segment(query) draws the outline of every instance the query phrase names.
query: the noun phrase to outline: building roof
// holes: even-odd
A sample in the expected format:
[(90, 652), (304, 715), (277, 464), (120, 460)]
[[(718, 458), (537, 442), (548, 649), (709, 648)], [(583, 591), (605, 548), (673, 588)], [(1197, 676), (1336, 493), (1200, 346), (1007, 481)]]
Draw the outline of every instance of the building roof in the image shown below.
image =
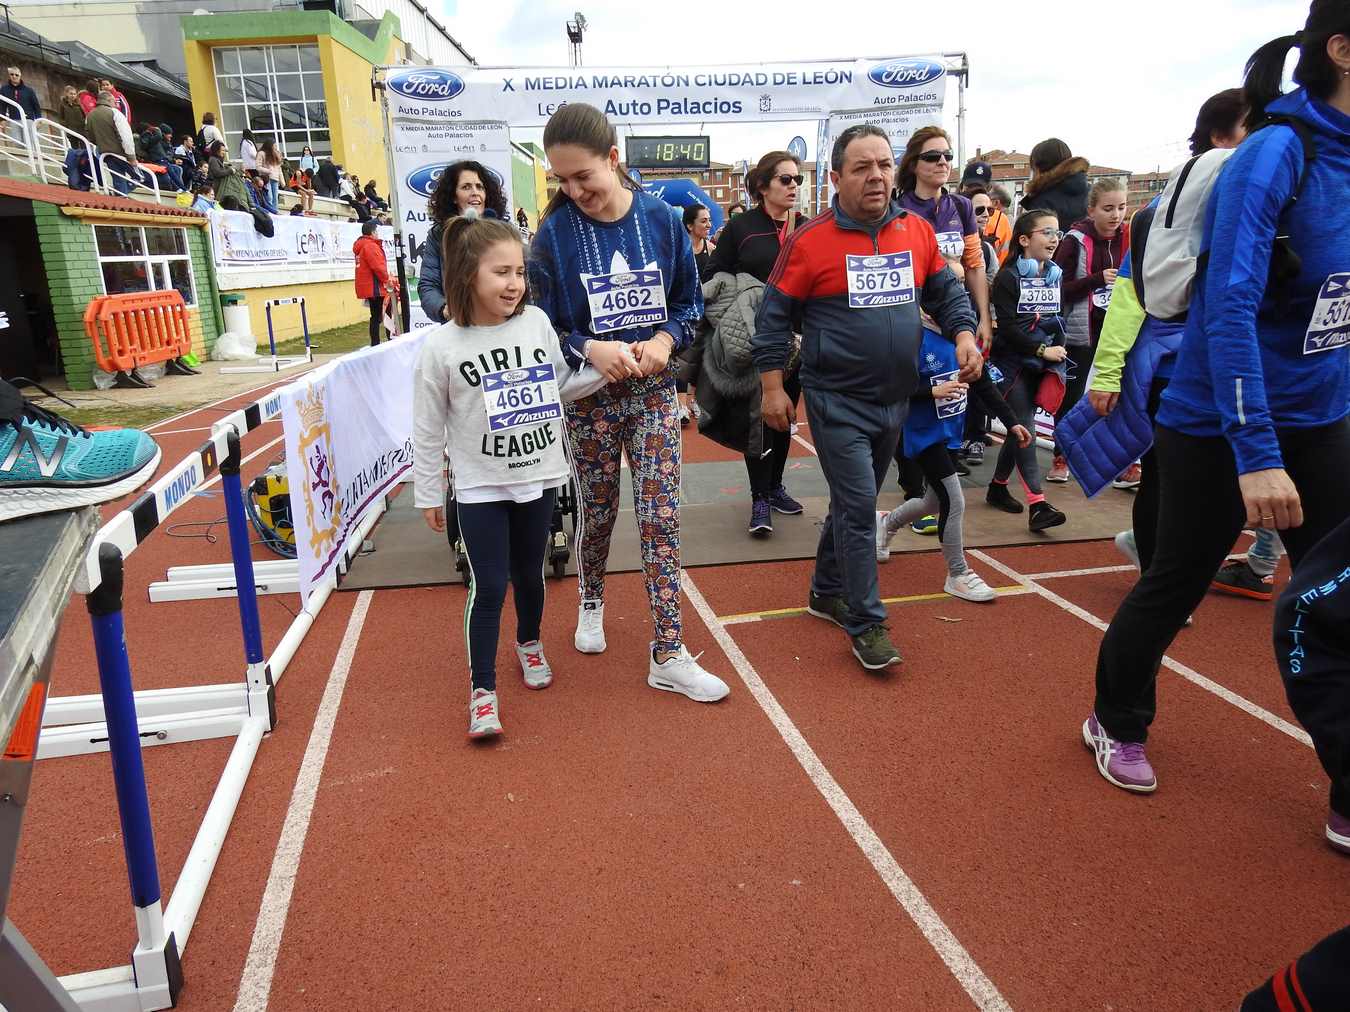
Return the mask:
[(112, 211), (119, 211), (179, 218), (188, 217), (205, 217), (202, 213), (177, 205), (165, 205), (151, 201), (143, 201), (78, 190), (9, 177), (0, 177), (0, 195), (42, 202), (65, 207), (76, 207)]
[(145, 93), (185, 104), (190, 103), (189, 92), (185, 83), (170, 75), (143, 67), (124, 64), (80, 42), (53, 42), (17, 22), (6, 7), (6, 13), (0, 17), (0, 50), (28, 58), (36, 62), (85, 77), (107, 78), (117, 83), (122, 90)]

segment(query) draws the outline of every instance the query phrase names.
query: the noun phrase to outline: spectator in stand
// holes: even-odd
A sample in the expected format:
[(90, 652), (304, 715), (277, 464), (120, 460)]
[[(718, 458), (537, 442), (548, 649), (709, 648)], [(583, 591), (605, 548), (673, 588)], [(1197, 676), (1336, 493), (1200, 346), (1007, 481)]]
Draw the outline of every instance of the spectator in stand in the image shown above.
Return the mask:
[(208, 179), (213, 188), (222, 207), (226, 206), (226, 200), (229, 199), (243, 209), (247, 209), (251, 203), (242, 176), (229, 160), (228, 154), (224, 141), (216, 140), (208, 148)]
[(314, 176), (316, 194), (321, 197), (332, 199), (337, 198), (340, 186), (340, 178), (338, 168), (330, 158), (322, 160)]
[(351, 176), (345, 173), (340, 165), (336, 167), (339, 171), (338, 196), (342, 199), (349, 202), (355, 199), (358, 189), (354, 181), (356, 177)]
[(257, 159), (257, 172), (263, 178), (268, 191), (270, 206), (274, 214), (279, 206), (278, 197), (283, 170), (281, 154), (274, 141), (269, 139), (264, 141), (258, 150)]
[(1060, 230), (1067, 231), (1073, 223), (1087, 215), (1089, 183), (1087, 179), (1088, 161), (1080, 157), (1074, 157), (1068, 145), (1058, 138), (1051, 138), (1034, 145), (1030, 155), (1031, 177), (1020, 207), (1022, 213), (1031, 210), (1048, 210), (1057, 215)]
[[(23, 115), (31, 121), (42, 117), (41, 105), (33, 89), (24, 82), (19, 67), (9, 66), (6, 83), (0, 87), (0, 95), (21, 107)], [(19, 112), (11, 105), (7, 103), (0, 106), (6, 119), (16, 121), (20, 119)], [(10, 127), (16, 137), (19, 136), (19, 127)]]
[(373, 216), (373, 210), (364, 192), (358, 189), (354, 196), (347, 201), (357, 215), (357, 220), (363, 223), (370, 221)]
[(216, 208), (215, 193), (212, 183), (208, 181), (196, 184), (193, 190), (194, 198), (190, 209), (205, 213), (209, 213)]
[(251, 206), (270, 214), (278, 214), (278, 208), (271, 198), (271, 190), (267, 179), (260, 171), (245, 179), (247, 192), (251, 200)]
[(305, 168), (292, 178), (290, 188), (295, 191), (299, 199), (297, 206), (301, 208), (302, 213), (309, 215), (313, 213), (313, 202), (315, 195), (313, 176), (311, 170)]
[(372, 179), (366, 182), (363, 191), (371, 206), (378, 210), (383, 211), (389, 209), (389, 204), (379, 196), (375, 181)]
[(240, 157), (243, 169), (246, 173), (251, 174), (258, 169), (257, 158), (258, 150), (252, 130), (247, 128), (242, 131), (240, 146)]
[(179, 145), (174, 148), (174, 155), (179, 164), (183, 169), (185, 178), (195, 177), (198, 173), (200, 166), (198, 159), (199, 152), (196, 147), (195, 138), (190, 134), (182, 134)]
[[(82, 110), (77, 90), (74, 85), (65, 85), (57, 111), (56, 120), (68, 130), (83, 135), (84, 128), (85, 114)], [(79, 143), (74, 137), (67, 137), (69, 146), (74, 147)]]
[(318, 161), (309, 145), (304, 145), (302, 150), (299, 162), (299, 169), (303, 172), (307, 170), (311, 173), (317, 172), (318, 166)]
[(159, 126), (152, 124), (144, 124), (140, 137), (145, 162), (164, 167), (166, 177), (174, 189), (181, 192), (185, 189), (183, 173), (181, 167), (174, 161), (166, 139)]
[(128, 121), (115, 107), (113, 95), (107, 91), (100, 91), (94, 110), (86, 118), (84, 134), (105, 157), (106, 167), (114, 174), (112, 181), (114, 188), (123, 195), (130, 191), (140, 174), (133, 135)]
[(199, 132), (198, 145), (204, 153), (210, 150), (212, 144), (217, 141), (224, 142), (224, 138), (220, 131), (215, 124), (215, 113), (208, 111), (203, 114), (201, 127)]
[(99, 83), (100, 90), (110, 93), (113, 98), (114, 108), (124, 116), (129, 125), (132, 121), (132, 111), (128, 100), (124, 94), (120, 92), (114, 82), (103, 78)]
[(95, 79), (88, 79), (85, 83), (85, 89), (78, 94), (78, 100), (83, 116), (87, 117), (97, 103), (97, 96), (99, 92), (99, 82)]

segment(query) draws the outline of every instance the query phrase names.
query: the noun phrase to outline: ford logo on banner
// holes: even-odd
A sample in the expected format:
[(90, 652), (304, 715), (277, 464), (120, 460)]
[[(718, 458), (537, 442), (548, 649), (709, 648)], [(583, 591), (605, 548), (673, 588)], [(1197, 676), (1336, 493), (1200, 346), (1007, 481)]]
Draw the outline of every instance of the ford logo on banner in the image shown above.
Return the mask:
[(465, 88), (465, 81), (456, 74), (447, 71), (435, 69), (418, 69), (392, 75), (386, 81), (387, 86), (398, 94), (408, 98), (430, 101), (448, 101), (459, 95)]
[(405, 183), (410, 190), (431, 198), (439, 179), (450, 163), (440, 163), (421, 167), (408, 175)]
[(868, 73), (869, 79), (877, 85), (890, 88), (902, 88), (928, 84), (941, 78), (946, 72), (944, 66), (936, 62), (922, 59), (902, 59), (874, 66)]

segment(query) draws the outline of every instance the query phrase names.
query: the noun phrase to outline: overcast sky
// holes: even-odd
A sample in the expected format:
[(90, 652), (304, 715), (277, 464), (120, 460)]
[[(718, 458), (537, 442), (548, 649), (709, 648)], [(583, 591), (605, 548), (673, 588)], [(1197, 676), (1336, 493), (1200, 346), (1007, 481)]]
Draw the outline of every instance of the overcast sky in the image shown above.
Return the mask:
[[(680, 0), (653, 5), (599, 0), (494, 0), (490, 3), (459, 3), (457, 12), (446, 16), (447, 27), (482, 66), (567, 66), (569, 52), (563, 24), (580, 8), (590, 24), (582, 50), (585, 66), (661, 66), (888, 56), (965, 51), (972, 73), (967, 94), (966, 154), (978, 147), (1026, 150), (1043, 137), (1057, 135), (1094, 163), (1136, 171), (1167, 168), (1184, 159), (1197, 107), (1211, 93), (1240, 84), (1244, 60), (1263, 42), (1303, 27), (1308, 1), (1228, 0), (1217, 5), (1190, 0), (1133, 0), (1120, 4), (1045, 0), (1032, 4), (978, 0), (921, 5), (904, 0), (876, 4), (867, 0), (784, 0), (756, 5), (725, 0)], [(714, 160), (751, 159), (801, 133), (815, 158), (815, 124), (777, 123), (751, 127), (707, 125)], [(955, 86), (949, 87), (948, 126), (955, 133)], [(538, 139), (539, 131), (516, 131), (514, 136)], [(933, 12), (916, 18), (909, 13), (926, 7)], [(669, 132), (693, 132), (684, 125)]]

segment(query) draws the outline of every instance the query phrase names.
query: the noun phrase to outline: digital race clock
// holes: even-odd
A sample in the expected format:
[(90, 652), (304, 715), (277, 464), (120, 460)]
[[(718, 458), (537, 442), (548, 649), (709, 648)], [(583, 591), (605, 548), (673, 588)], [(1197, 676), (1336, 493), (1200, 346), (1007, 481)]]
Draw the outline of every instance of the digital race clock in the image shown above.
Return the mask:
[(676, 169), (708, 169), (710, 162), (709, 136), (628, 136), (626, 140), (626, 163), (630, 168), (647, 169), (671, 168)]

